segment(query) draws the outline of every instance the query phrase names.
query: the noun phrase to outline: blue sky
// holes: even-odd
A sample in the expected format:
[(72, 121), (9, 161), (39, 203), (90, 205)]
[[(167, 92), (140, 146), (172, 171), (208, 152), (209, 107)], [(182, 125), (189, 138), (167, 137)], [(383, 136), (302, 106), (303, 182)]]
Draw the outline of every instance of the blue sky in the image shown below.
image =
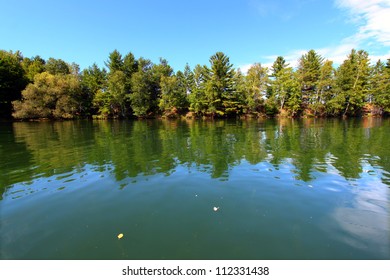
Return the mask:
[(38, 55), (46, 59), (52, 57), (78, 63), (82, 69), (96, 63), (102, 67), (110, 52), (117, 48), (123, 55), (131, 51), (136, 57), (147, 57), (157, 64), (159, 57), (166, 58), (175, 71), (182, 70), (187, 62), (192, 68), (197, 64), (208, 64), (209, 57), (217, 51), (221, 51), (228, 55), (235, 67), (245, 70), (253, 63), (259, 62), (269, 67), (278, 55), (283, 55), (293, 66), (301, 55), (311, 49), (317, 50), (323, 57), (334, 61), (336, 65), (343, 61), (352, 48), (368, 50), (372, 61), (390, 58), (390, 0), (300, 0), (176, 0), (48, 0), (22, 0), (14, 1), (0, 0), (0, 49), (20, 51), (27, 57)]

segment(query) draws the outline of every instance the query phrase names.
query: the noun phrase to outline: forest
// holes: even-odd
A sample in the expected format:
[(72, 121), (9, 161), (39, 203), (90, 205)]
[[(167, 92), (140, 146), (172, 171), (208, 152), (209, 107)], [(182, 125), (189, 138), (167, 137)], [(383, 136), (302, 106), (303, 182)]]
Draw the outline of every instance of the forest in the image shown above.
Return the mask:
[(184, 116), (188, 118), (265, 117), (340, 117), (370, 115), (388, 115), (390, 111), (390, 58), (385, 61), (371, 62), (367, 51), (352, 49), (342, 64), (335, 68), (333, 62), (324, 58), (312, 49), (300, 57), (296, 68), (291, 67), (282, 56), (277, 57), (270, 69), (255, 62), (245, 74), (234, 67), (227, 55), (218, 51), (209, 58), (209, 65), (196, 65), (193, 69), (187, 64), (184, 69), (175, 72), (166, 59), (161, 58), (157, 64), (143, 57), (136, 59), (131, 52), (123, 55), (117, 50), (112, 51), (105, 62), (105, 67), (100, 68), (95, 64), (83, 70), (75, 63), (69, 63), (61, 59), (51, 58), (46, 60), (38, 56), (27, 58), (20, 52), (0, 50), (0, 119), (67, 119), (90, 118), (154, 118), (158, 117), (173, 118)]

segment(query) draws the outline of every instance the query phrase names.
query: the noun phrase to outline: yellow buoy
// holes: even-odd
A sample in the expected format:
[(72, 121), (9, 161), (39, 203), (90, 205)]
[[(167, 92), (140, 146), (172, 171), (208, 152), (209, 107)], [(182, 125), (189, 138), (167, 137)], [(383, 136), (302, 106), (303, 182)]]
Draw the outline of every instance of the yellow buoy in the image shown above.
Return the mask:
[(123, 238), (124, 234), (123, 233), (119, 233), (121, 234), (118, 234), (117, 238), (118, 236), (118, 240), (119, 239)]

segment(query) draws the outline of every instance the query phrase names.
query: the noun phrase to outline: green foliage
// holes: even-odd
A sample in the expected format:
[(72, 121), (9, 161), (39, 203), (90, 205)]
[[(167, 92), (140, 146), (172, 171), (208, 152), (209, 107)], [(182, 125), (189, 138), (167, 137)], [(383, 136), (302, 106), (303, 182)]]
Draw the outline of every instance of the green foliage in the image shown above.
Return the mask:
[(390, 78), (390, 60), (388, 60), (387, 66), (379, 60), (371, 69), (371, 74), (367, 101), (377, 106), (382, 110), (390, 114), (390, 82), (389, 84)]
[(177, 110), (184, 110), (187, 105), (187, 98), (184, 75), (180, 72), (178, 72), (177, 76), (162, 77), (160, 82), (161, 92), (161, 98), (159, 102), (159, 106), (160, 110), (169, 114)]
[(104, 117), (125, 117), (127, 113), (127, 103), (129, 99), (129, 96), (127, 92), (125, 83), (126, 79), (124, 72), (119, 70), (109, 74), (107, 81), (107, 85), (104, 90), (98, 89), (94, 98), (93, 103), (99, 110), (100, 115)]
[(272, 83), (272, 96), (280, 111), (288, 110), (292, 116), (295, 116), (301, 108), (301, 104), (302, 100), (300, 86), (299, 82), (292, 68), (288, 67), (280, 70), (275, 77), (275, 79)]
[(24, 58), (19, 51), (14, 53), (0, 50), (0, 117), (11, 117), (13, 100), (16, 118), (38, 118), (43, 117), (54, 118), (83, 117), (99, 114), (103, 117), (124, 118), (133, 116), (142, 118), (154, 116), (158, 114), (175, 115), (189, 111), (196, 116), (219, 117), (238, 116), (242, 114), (293, 116), (331, 116), (390, 113), (390, 58), (385, 64), (379, 61), (370, 66), (368, 52), (352, 50), (346, 60), (335, 70), (331, 61), (326, 60), (312, 49), (299, 58), (297, 71), (291, 68), (282, 56), (278, 56), (269, 70), (256, 62), (245, 75), (233, 67), (228, 56), (221, 52), (216, 53), (209, 58), (210, 66), (196, 65), (193, 71), (187, 63), (183, 71), (174, 72), (167, 60), (160, 58), (159, 64), (153, 64), (150, 60), (142, 58), (136, 59), (130, 51), (124, 56), (116, 50), (110, 53), (106, 63), (106, 69), (101, 69), (95, 64), (81, 71), (79, 66), (75, 63), (70, 64), (60, 59), (50, 58), (46, 61), (40, 57)]
[[(132, 77), (131, 81), (132, 89), (132, 93), (130, 97), (134, 115), (138, 117), (145, 117), (157, 113), (159, 109), (159, 104), (161, 96), (161, 83), (164, 78), (169, 77), (173, 74), (173, 70), (165, 59), (160, 58), (160, 64), (153, 64), (151, 61), (140, 58), (138, 62), (138, 71)], [(166, 86), (166, 81), (164, 81), (164, 82)]]
[(107, 86), (107, 93), (111, 98), (110, 106), (111, 112), (114, 117), (120, 116), (125, 117), (127, 112), (126, 103), (128, 99), (128, 94), (126, 90), (126, 77), (123, 71), (118, 70), (110, 74), (108, 79)]
[(297, 70), (299, 81), (301, 85), (303, 106), (312, 110), (317, 111), (320, 104), (319, 93), (322, 90), (319, 86), (323, 64), (324, 59), (318, 54), (314, 50), (310, 50), (309, 52), (303, 55), (299, 60), (299, 65)]
[(18, 119), (37, 118), (73, 118), (79, 114), (80, 109), (77, 100), (82, 91), (79, 80), (74, 75), (54, 75), (47, 72), (45, 72), (35, 75), (34, 83), (28, 85), (26, 89), (22, 91), (22, 100), (13, 102), (15, 112), (13, 114), (14, 117)]
[(271, 68), (272, 72), (272, 76), (274, 77), (283, 69), (288, 67), (289, 65), (282, 56), (278, 56), (273, 64)]
[(108, 117), (128, 117), (131, 112), (131, 107), (130, 103), (132, 91), (132, 82), (131, 82), (133, 74), (138, 70), (138, 62), (130, 51), (123, 59), (119, 51), (115, 50), (109, 54), (109, 58), (105, 63), (109, 70), (109, 73), (103, 72), (95, 66), (93, 70), (92, 75), (88, 75), (90, 82), (91, 92), (95, 95), (93, 99), (93, 103), (101, 117), (107, 118)]
[(131, 107), (135, 116), (140, 117), (147, 117), (148, 114), (153, 106), (153, 99), (152, 101), (154, 87), (152, 79), (152, 67), (153, 65), (150, 60), (140, 58), (138, 61), (138, 72), (134, 73), (131, 78), (132, 93), (130, 96), (131, 103)]
[(191, 70), (190, 66), (187, 64), (186, 63), (183, 74), (183, 80), (182, 82), (185, 87), (187, 96), (188, 95), (190, 95), (195, 86), (195, 83), (194, 74)]
[(122, 55), (116, 50), (115, 50), (109, 54), (109, 58), (105, 63), (105, 64), (108, 68), (110, 73), (112, 73), (116, 71), (122, 71), (123, 69), (124, 61), (123, 63)]
[(326, 104), (331, 100), (332, 94), (332, 90), (334, 86), (334, 72), (333, 65), (332, 61), (326, 60), (323, 64), (320, 70), (320, 76), (318, 82), (316, 86), (315, 97), (314, 95), (313, 101), (310, 107), (314, 111), (314, 115), (319, 115), (323, 116), (326, 112)]
[[(364, 103), (368, 89), (369, 71), (369, 62), (368, 53), (362, 50), (358, 51), (352, 50), (349, 56), (340, 66), (336, 71), (335, 86), (335, 98), (337, 102), (342, 103), (335, 106), (334, 107), (336, 114), (351, 115), (355, 115), (360, 112), (364, 104)], [(335, 105), (333, 101), (331, 105)]]
[[(268, 69), (263, 67), (258, 63), (256, 63), (250, 67), (246, 76), (245, 81), (245, 88), (246, 98), (245, 102), (246, 106), (246, 113), (260, 112), (264, 104), (266, 92), (270, 82), (268, 76)], [(278, 72), (282, 70), (281, 68)]]
[(32, 58), (24, 58), (22, 62), (21, 63), (24, 70), (26, 74), (26, 76), (29, 81), (29, 82), (33, 82), (35, 75), (44, 72), (46, 68), (45, 67), (46, 61), (39, 56), (36, 56)]
[(17, 52), (16, 53), (0, 50), (0, 118), (5, 117), (7, 118), (11, 116), (12, 108), (11, 101), (17, 100), (21, 98), (21, 92), (27, 84), (28, 80), (26, 76), (25, 77), (25, 72), (21, 64), (21, 54)]
[(208, 106), (208, 101), (206, 97), (205, 89), (207, 80), (209, 75), (209, 69), (205, 66), (198, 65), (195, 66), (193, 74), (193, 83), (191, 91), (189, 95), (190, 106), (190, 110), (199, 115), (201, 114), (205, 114)]
[(84, 70), (83, 71), (81, 77), (81, 82), (84, 89), (92, 96), (100, 89), (104, 88), (106, 83), (107, 75), (105, 69), (101, 69), (94, 63), (92, 66)]
[[(82, 100), (83, 106), (85, 110), (84, 114), (89, 115), (94, 112), (93, 108), (93, 104), (100, 104), (101, 101), (97, 101), (102, 98), (97, 96), (99, 91), (99, 96), (104, 88), (105, 90), (107, 79), (107, 74), (105, 70), (100, 69), (95, 63), (90, 67), (83, 70), (81, 74), (81, 84), (82, 90), (84, 94), (84, 99)], [(104, 113), (103, 115), (109, 115), (105, 113)]]
[(135, 58), (133, 54), (130, 52), (124, 57), (123, 64), (123, 71), (127, 77), (131, 77), (133, 73), (135, 73), (138, 69), (138, 62)]
[(207, 102), (206, 114), (213, 116), (221, 116), (235, 114), (240, 112), (239, 100), (235, 90), (234, 73), (233, 65), (229, 62), (229, 58), (222, 52), (218, 52), (211, 56), (209, 61), (211, 65), (210, 69), (204, 66), (205, 76), (204, 74), (205, 81), (204, 88), (204, 92)]
[(59, 74), (66, 75), (71, 73), (71, 69), (69, 65), (64, 61), (61, 59), (59, 59), (49, 58), (46, 63), (45, 66), (45, 71), (53, 75)]

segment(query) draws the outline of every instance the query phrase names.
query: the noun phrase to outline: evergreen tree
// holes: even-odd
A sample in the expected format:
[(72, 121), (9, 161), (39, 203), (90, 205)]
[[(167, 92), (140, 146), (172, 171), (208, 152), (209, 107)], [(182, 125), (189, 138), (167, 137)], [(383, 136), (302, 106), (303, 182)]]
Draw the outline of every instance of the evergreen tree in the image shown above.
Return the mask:
[(320, 115), (322, 116), (326, 114), (326, 105), (332, 97), (332, 93), (334, 85), (334, 70), (332, 61), (326, 60), (323, 64), (320, 71), (320, 76), (316, 87), (315, 96), (313, 96), (313, 103), (311, 104), (311, 108), (313, 111), (314, 115)]
[(105, 63), (106, 67), (109, 69), (109, 73), (113, 73), (116, 71), (121, 71), (123, 70), (124, 62), (122, 56), (119, 51), (115, 49), (114, 51), (109, 54), (109, 58)]
[(186, 94), (189, 95), (190, 95), (195, 85), (194, 74), (191, 69), (189, 65), (187, 63), (184, 69), (183, 76), (184, 76), (184, 80), (183, 82), (185, 86), (186, 90)]
[[(93, 113), (93, 101), (97, 93), (102, 94), (103, 90), (105, 90), (107, 77), (107, 73), (105, 69), (100, 69), (95, 63), (90, 67), (83, 70), (81, 74), (81, 85), (83, 93), (85, 98), (82, 100), (83, 106), (85, 110), (84, 114), (89, 115)], [(94, 104), (99, 105), (99, 101)]]
[(126, 107), (129, 96), (126, 87), (126, 77), (123, 71), (118, 70), (111, 74), (110, 73), (107, 83), (107, 93), (111, 98), (110, 106), (111, 112), (114, 117), (126, 117), (127, 113), (127, 107)]
[(195, 66), (193, 73), (193, 80), (194, 78), (193, 86), (189, 95), (190, 109), (193, 112), (198, 115), (206, 113), (208, 106), (208, 102), (206, 94), (206, 82), (209, 78), (209, 69), (205, 66), (198, 65)]
[(131, 78), (133, 74), (137, 71), (138, 71), (138, 62), (135, 58), (133, 54), (130, 52), (124, 57), (123, 62), (123, 71), (125, 75), (125, 89), (127, 94), (131, 94)]
[(115, 117), (125, 117), (129, 116), (131, 108), (130, 104), (132, 89), (132, 84), (131, 80), (133, 75), (138, 69), (138, 62), (134, 57), (134, 55), (130, 52), (123, 58), (119, 51), (115, 50), (109, 54), (109, 57), (105, 64), (109, 70), (107, 77), (106, 87), (97, 91), (93, 101), (94, 105), (98, 107), (100, 114), (106, 117), (110, 116)]
[(353, 49), (346, 60), (340, 65), (336, 72), (334, 97), (330, 102), (330, 104), (334, 114), (351, 115), (355, 115), (360, 111), (364, 104), (368, 88), (369, 72), (369, 62), (368, 53), (362, 50), (357, 51)]
[(91, 67), (89, 67), (82, 72), (81, 77), (81, 82), (84, 89), (92, 96), (100, 89), (103, 89), (105, 86), (107, 77), (107, 73), (105, 69), (100, 69), (95, 62)]
[(246, 102), (247, 92), (246, 85), (247, 87), (246, 80), (246, 75), (245, 77), (239, 68), (238, 70), (234, 71), (233, 81), (234, 85), (233, 86), (236, 98), (235, 99), (236, 104), (235, 108), (236, 110), (235, 114), (240, 114), (248, 111), (247, 109)]
[(265, 113), (268, 115), (275, 115), (280, 111), (284, 109), (286, 98), (284, 91), (282, 88), (282, 80), (288, 68), (288, 65), (283, 57), (279, 55), (274, 62), (271, 68), (272, 72), (270, 83), (270, 85), (267, 89), (266, 93), (265, 108)]
[(317, 111), (319, 105), (319, 93), (321, 90), (318, 86), (320, 79), (321, 75), (321, 71), (323, 64), (324, 59), (318, 54), (314, 50), (310, 50), (309, 52), (303, 55), (299, 60), (299, 65), (297, 71), (301, 85), (303, 106), (311, 110)]
[(155, 92), (155, 87), (152, 70), (153, 65), (151, 61), (143, 58), (138, 59), (138, 71), (133, 74), (131, 78), (131, 84), (132, 92), (130, 96), (131, 106), (134, 115), (138, 117), (147, 117), (150, 113), (155, 112), (150, 109), (154, 108), (157, 104), (157, 100), (154, 96)]
[(184, 77), (183, 73), (179, 71), (177, 76), (162, 76), (160, 83), (161, 91), (161, 97), (159, 103), (159, 107), (162, 112), (166, 112), (164, 113), (168, 116), (175, 115), (179, 112), (177, 111), (182, 111), (187, 105), (186, 94), (186, 90), (185, 86), (183, 82), (184, 81)]
[(274, 77), (283, 69), (288, 67), (289, 65), (282, 56), (278, 56), (274, 62), (271, 68), (272, 74), (273, 78)]
[(235, 102), (234, 98), (233, 79), (234, 74), (233, 65), (229, 63), (229, 59), (223, 52), (218, 52), (211, 56), (209, 62), (210, 60), (211, 67), (209, 70), (209, 74), (206, 81), (206, 86), (205, 91), (208, 103), (207, 113), (213, 116), (217, 114), (218, 115), (222, 116), (226, 113), (226, 109), (231, 110), (230, 106), (232, 101)]
[(297, 115), (301, 108), (302, 103), (302, 99), (300, 85), (296, 74), (291, 67), (280, 69), (280, 71), (277, 74), (272, 84), (272, 88), (273, 98), (278, 107), (279, 112), (283, 115), (286, 110), (289, 115), (293, 116)]
[[(386, 65), (379, 60), (375, 65), (371, 67), (371, 74), (368, 92), (367, 96), (367, 100), (368, 104), (373, 104), (380, 108), (380, 110), (385, 112), (390, 113), (390, 68), (386, 68)], [(374, 113), (381, 113), (380, 111), (378, 112), (371, 112)]]

